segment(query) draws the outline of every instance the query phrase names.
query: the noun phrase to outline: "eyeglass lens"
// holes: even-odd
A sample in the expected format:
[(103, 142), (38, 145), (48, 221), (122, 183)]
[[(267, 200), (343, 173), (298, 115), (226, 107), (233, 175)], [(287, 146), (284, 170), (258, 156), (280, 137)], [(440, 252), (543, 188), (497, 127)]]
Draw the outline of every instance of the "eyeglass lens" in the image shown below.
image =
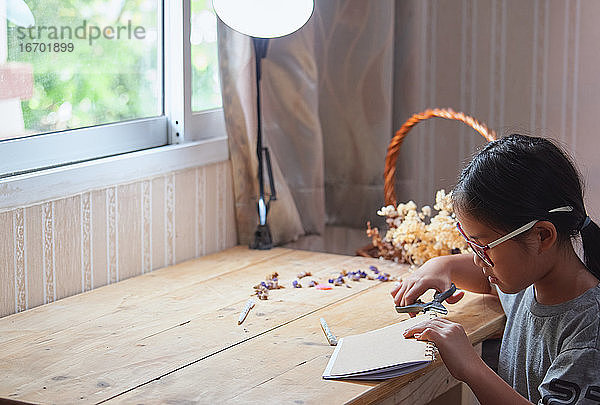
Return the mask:
[(480, 248), (474, 247), (471, 245), (472, 248), (477, 255), (489, 266), (493, 266), (493, 263), (485, 251), (482, 251)]
[(457, 227), (460, 233), (474, 252), (475, 252), (480, 259), (484, 261), (484, 263), (488, 265), (489, 266), (493, 267), (493, 263), (485, 251), (485, 250), (480, 247), (468, 238), (459, 222), (458, 224), (457, 222)]

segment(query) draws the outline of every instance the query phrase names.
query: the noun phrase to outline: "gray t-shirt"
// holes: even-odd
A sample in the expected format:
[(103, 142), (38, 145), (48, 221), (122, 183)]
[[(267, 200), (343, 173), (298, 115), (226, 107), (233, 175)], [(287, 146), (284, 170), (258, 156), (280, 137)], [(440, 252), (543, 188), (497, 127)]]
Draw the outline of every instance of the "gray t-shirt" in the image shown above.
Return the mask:
[(600, 404), (600, 284), (573, 300), (555, 305), (541, 305), (535, 299), (533, 285), (516, 294), (504, 294), (498, 289), (500, 300), (507, 317), (507, 322), (502, 342), (498, 367), (498, 374), (519, 393), (535, 404)]

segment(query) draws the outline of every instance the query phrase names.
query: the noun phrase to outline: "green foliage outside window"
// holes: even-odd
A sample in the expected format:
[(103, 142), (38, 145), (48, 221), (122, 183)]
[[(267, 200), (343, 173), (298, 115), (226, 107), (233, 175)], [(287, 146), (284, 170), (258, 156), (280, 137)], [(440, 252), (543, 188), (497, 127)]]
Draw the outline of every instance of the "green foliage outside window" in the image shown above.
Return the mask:
[[(35, 25), (31, 31), (8, 22), (7, 28), (8, 46), (8, 60), (28, 63), (33, 66), (34, 90), (32, 98), (21, 102), (26, 129), (30, 134), (90, 126), (163, 114), (162, 64), (159, 53), (162, 29), (157, 10), (162, 6), (158, 0), (25, 0), (35, 18)], [(192, 47), (192, 62), (193, 110), (198, 110), (219, 107), (221, 104), (217, 73), (216, 36), (212, 42), (204, 41), (207, 35), (203, 35), (200, 42)], [(85, 24), (87, 28), (94, 26), (116, 37), (109, 40), (103, 36), (92, 40), (89, 35), (84, 39), (76, 38), (74, 31)], [(192, 13), (199, 13), (206, 8), (212, 13), (210, 1), (192, 0)], [(49, 51), (51, 43), (73, 43), (73, 52)], [(60, 38), (61, 27), (72, 27), (72, 38)], [(29, 43), (46, 43), (45, 52), (39, 44), (36, 52), (23, 46)], [(51, 27), (57, 27), (59, 38), (52, 38)], [(120, 30), (120, 38), (116, 38), (118, 27), (129, 27), (130, 31)], [(135, 27), (139, 27), (137, 37), (131, 33)], [(200, 27), (201, 32), (210, 32), (208, 28)], [(207, 23), (207, 18), (195, 20)], [(63, 30), (64, 35), (68, 35), (68, 30)]]
[(191, 33), (191, 38), (192, 92), (192, 111), (199, 111), (221, 107), (222, 104), (218, 71), (218, 63), (216, 21), (211, 0), (192, 0), (191, 5), (192, 20)]

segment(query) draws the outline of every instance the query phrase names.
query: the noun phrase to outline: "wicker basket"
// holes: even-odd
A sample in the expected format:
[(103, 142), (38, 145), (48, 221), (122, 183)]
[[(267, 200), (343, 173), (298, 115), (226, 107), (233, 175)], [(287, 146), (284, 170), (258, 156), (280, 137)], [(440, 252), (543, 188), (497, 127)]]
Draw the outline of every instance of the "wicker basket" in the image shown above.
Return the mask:
[[(396, 195), (394, 189), (396, 169), (396, 164), (401, 145), (405, 137), (412, 128), (418, 123), (434, 117), (460, 121), (468, 125), (480, 134), (489, 142), (497, 139), (496, 133), (484, 124), (479, 122), (475, 119), (461, 112), (456, 112), (449, 108), (436, 108), (434, 109), (428, 109), (409, 118), (395, 134), (388, 147), (385, 163), (384, 176), (384, 197), (385, 205), (397, 205)], [(370, 244), (356, 250), (356, 254), (360, 256), (369, 257), (377, 257), (378, 249)]]

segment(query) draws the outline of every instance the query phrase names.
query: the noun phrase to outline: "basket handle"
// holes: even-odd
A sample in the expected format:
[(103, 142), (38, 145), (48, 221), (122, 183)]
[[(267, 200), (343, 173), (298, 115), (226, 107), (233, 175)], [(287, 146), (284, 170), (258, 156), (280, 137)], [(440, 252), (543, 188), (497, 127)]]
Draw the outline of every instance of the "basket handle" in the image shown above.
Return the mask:
[(407, 133), (419, 122), (434, 117), (442, 118), (460, 121), (470, 126), (490, 142), (497, 139), (496, 133), (484, 124), (479, 122), (475, 119), (461, 112), (456, 112), (449, 108), (440, 109), (437, 108), (433, 109), (428, 109), (420, 113), (416, 113), (405, 122), (392, 139), (388, 147), (388, 151), (386, 157), (384, 173), (384, 189), (385, 205), (396, 205), (396, 197), (394, 189), (396, 167), (396, 163), (400, 147)]

